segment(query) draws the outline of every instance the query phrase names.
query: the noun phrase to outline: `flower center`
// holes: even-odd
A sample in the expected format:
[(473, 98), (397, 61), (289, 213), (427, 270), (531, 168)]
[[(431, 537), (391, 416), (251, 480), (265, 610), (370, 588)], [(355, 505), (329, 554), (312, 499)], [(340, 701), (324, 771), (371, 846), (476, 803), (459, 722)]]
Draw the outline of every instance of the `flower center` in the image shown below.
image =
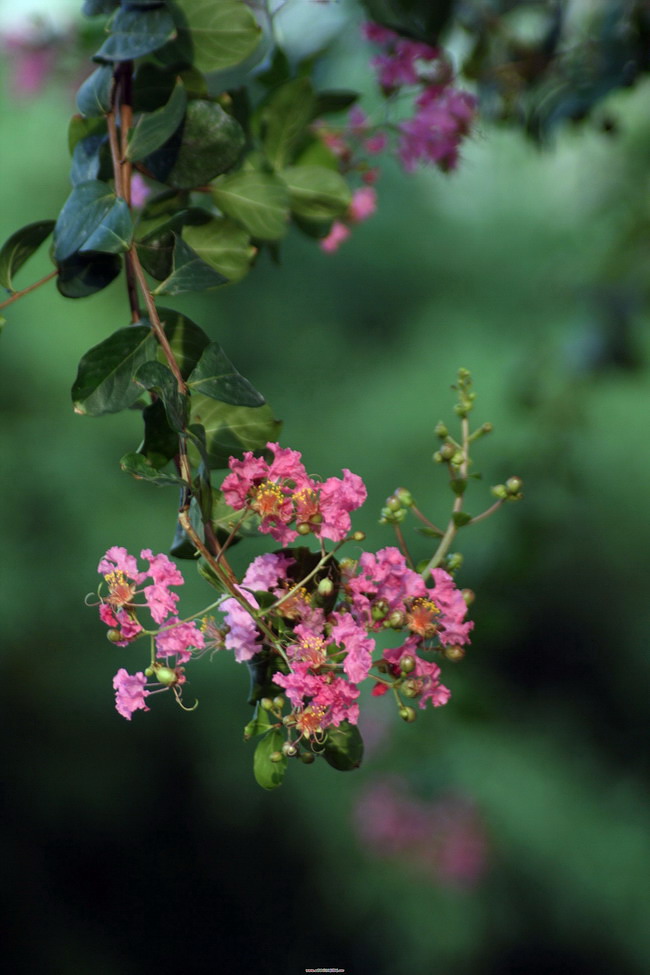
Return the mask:
[(420, 597), (414, 600), (410, 610), (407, 614), (407, 626), (413, 632), (425, 638), (431, 638), (437, 633), (437, 624), (434, 618), (440, 614), (440, 610), (432, 600), (422, 597)]
[(276, 484), (267, 480), (254, 489), (254, 492), (251, 507), (263, 518), (267, 518), (277, 516), (280, 512), (285, 499), (280, 487)]
[(317, 734), (322, 733), (322, 721), (325, 715), (325, 708), (310, 705), (296, 716), (296, 726), (304, 738), (308, 738)]
[(131, 603), (136, 592), (136, 588), (134, 584), (128, 583), (124, 572), (120, 570), (116, 570), (105, 575), (104, 578), (109, 588), (108, 602), (113, 606), (118, 607), (127, 606)]

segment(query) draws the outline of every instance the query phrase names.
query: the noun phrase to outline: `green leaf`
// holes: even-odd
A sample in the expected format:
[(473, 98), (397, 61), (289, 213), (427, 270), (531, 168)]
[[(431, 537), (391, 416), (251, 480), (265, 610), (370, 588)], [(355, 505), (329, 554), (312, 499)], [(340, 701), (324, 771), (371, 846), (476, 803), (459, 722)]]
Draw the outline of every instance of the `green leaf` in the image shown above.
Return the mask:
[(172, 273), (176, 235), (173, 231), (181, 231), (186, 224), (199, 225), (210, 220), (208, 212), (198, 207), (184, 207), (168, 216), (162, 216), (156, 219), (141, 221), (138, 225), (138, 230), (142, 236), (137, 245), (138, 254), (146, 270), (159, 281), (166, 279)]
[(56, 280), (57, 289), (64, 296), (70, 298), (80, 298), (89, 296), (101, 290), (111, 283), (119, 273), (121, 269), (121, 258), (115, 254), (92, 252), (82, 254), (76, 253), (58, 263), (59, 273)]
[(219, 0), (218, 4), (210, 0), (175, 0), (173, 7), (176, 18), (180, 43), (187, 52), (188, 59), (201, 71), (212, 72), (225, 69), (240, 63), (254, 50), (263, 34), (251, 11), (241, 0)]
[(271, 729), (258, 743), (255, 750), (253, 764), (254, 776), (259, 785), (268, 790), (274, 789), (281, 785), (287, 766), (287, 758), (283, 754), (281, 761), (271, 762), (271, 755), (281, 751), (285, 738), (280, 729)]
[(71, 156), (78, 142), (87, 137), (100, 134), (107, 135), (107, 123), (105, 117), (91, 117), (87, 118), (80, 115), (74, 115), (71, 119), (68, 128), (68, 146)]
[[(190, 319), (175, 310), (158, 307), (158, 314), (182, 375), (186, 380), (199, 361), (204, 350), (210, 343), (210, 338), (204, 331)], [(164, 363), (164, 353), (159, 347), (159, 360)]]
[(201, 99), (193, 99), (188, 105), (183, 124), (162, 147), (146, 157), (145, 165), (155, 178), (171, 186), (187, 189), (207, 184), (215, 177), (229, 170), (238, 160), (245, 144), (245, 134), (239, 123), (216, 103)]
[(75, 412), (95, 416), (117, 412), (130, 406), (143, 391), (134, 380), (135, 374), (144, 363), (154, 359), (157, 351), (157, 342), (150, 328), (143, 324), (120, 329), (86, 353), (80, 361), (77, 376), (72, 388), (72, 397)]
[(179, 392), (177, 381), (168, 367), (157, 361), (149, 360), (139, 367), (134, 377), (135, 382), (146, 389), (155, 391), (164, 404), (167, 420), (171, 429), (177, 433), (183, 433), (187, 424), (188, 410), (188, 397)]
[(313, 118), (319, 118), (323, 115), (343, 111), (351, 107), (359, 98), (359, 93), (351, 90), (333, 90), (318, 92), (316, 95), (313, 113)]
[(177, 78), (175, 72), (167, 70), (149, 61), (145, 61), (138, 66), (133, 83), (133, 112), (152, 112), (163, 107), (169, 100), (177, 82)]
[(89, 17), (104, 14), (108, 14), (112, 12), (112, 10), (119, 6), (120, 0), (84, 0), (82, 8), (82, 13)]
[(177, 486), (186, 484), (181, 478), (175, 475), (163, 473), (158, 470), (150, 463), (146, 457), (139, 453), (131, 452), (124, 455), (120, 461), (120, 468), (127, 473), (131, 474), (135, 479), (142, 479), (158, 486)]
[(249, 510), (242, 518), (243, 511), (236, 511), (224, 501), (222, 491), (214, 490), (213, 495), (211, 521), (213, 529), (221, 543), (228, 537), (237, 525), (237, 535), (231, 544), (240, 536), (245, 537), (257, 537), (261, 519), (259, 515)]
[(266, 399), (241, 375), (230, 361), (218, 342), (211, 342), (205, 349), (200, 360), (188, 379), (188, 386), (192, 393), (196, 392), (216, 400), (237, 406), (258, 407), (264, 405)]
[(452, 518), (454, 525), (458, 528), (462, 527), (468, 524), (471, 520), (471, 515), (465, 512), (453, 512)]
[(444, 532), (440, 530), (428, 526), (422, 527), (416, 527), (415, 530), (417, 533), (426, 537), (436, 538), (440, 538), (444, 537)]
[(331, 726), (328, 730), (323, 752), (324, 757), (328, 764), (338, 770), (347, 771), (359, 768), (362, 762), (364, 749), (362, 737), (357, 726), (344, 721), (337, 727)]
[(189, 291), (200, 291), (227, 283), (227, 279), (201, 259), (177, 234), (175, 238), (172, 273), (153, 291), (154, 295), (163, 294), (174, 295)]
[(450, 487), (454, 494), (458, 496), (462, 496), (465, 492), (467, 488), (467, 478), (457, 477), (452, 479), (449, 483)]
[(145, 457), (149, 464), (157, 470), (163, 468), (178, 452), (178, 435), (169, 427), (164, 406), (161, 400), (157, 399), (142, 410), (144, 426), (144, 439), (137, 452)]
[[(273, 418), (272, 409), (267, 405), (256, 407), (233, 406), (196, 393), (191, 398), (191, 424), (200, 423), (205, 429), (209, 466), (213, 469), (227, 468), (230, 456), (241, 457), (246, 450), (258, 451), (264, 448), (267, 442), (278, 440), (281, 423)], [(192, 460), (192, 454), (196, 463), (196, 455), (193, 448), (190, 444), (188, 449)]]
[(0, 249), (0, 285), (10, 291), (14, 291), (12, 277), (26, 262), (50, 234), (54, 228), (55, 222), (51, 220), (45, 220), (28, 224), (12, 234)]
[(239, 281), (249, 270), (252, 259), (257, 252), (255, 247), (251, 245), (249, 235), (241, 226), (227, 218), (214, 218), (199, 226), (186, 226), (183, 230), (183, 239), (204, 261), (231, 281)]
[(136, 8), (120, 7), (111, 24), (111, 33), (94, 57), (110, 61), (119, 61), (132, 60), (159, 49), (176, 35), (176, 28), (171, 14), (165, 6), (145, 10)]
[(76, 100), (77, 109), (83, 115), (89, 117), (106, 115), (111, 107), (111, 98), (113, 86), (113, 68), (109, 65), (102, 65), (95, 70), (82, 84), (77, 93)]
[(244, 729), (243, 736), (245, 741), (251, 740), (249, 738), (255, 737), (268, 731), (277, 720), (271, 716), (268, 711), (263, 708), (258, 700), (255, 707), (255, 711), (252, 719), (247, 724)]
[(142, 116), (135, 127), (130, 138), (126, 154), (128, 159), (135, 161), (142, 159), (164, 144), (173, 134), (182, 122), (187, 104), (187, 97), (183, 84), (179, 81), (174, 88), (169, 100), (163, 107)]
[[(118, 199), (107, 184), (101, 181), (93, 180), (74, 187), (60, 213), (54, 229), (54, 257), (57, 262), (63, 261), (79, 250), (98, 250), (110, 253), (116, 253), (127, 248), (132, 231), (131, 217), (124, 201)], [(91, 240), (96, 240), (101, 246), (91, 246)]]
[(315, 100), (311, 83), (308, 78), (298, 78), (284, 84), (271, 95), (268, 104), (261, 110), (261, 120), (264, 130), (263, 146), (267, 159), (275, 169), (281, 169), (291, 162), (309, 136), (309, 125), (312, 119)]
[(282, 175), (289, 189), (291, 211), (303, 218), (310, 220), (324, 220), (331, 219), (346, 212), (351, 200), (351, 192), (349, 186), (340, 174), (324, 166), (308, 166), (300, 165), (283, 170)]
[(289, 209), (289, 197), (286, 185), (278, 176), (259, 172), (240, 172), (235, 174), (222, 177), (213, 185), (213, 199), (223, 213), (241, 223), (252, 236), (264, 240), (277, 240), (287, 232)]
[(97, 134), (85, 137), (76, 143), (72, 155), (72, 163), (70, 173), (70, 180), (73, 187), (85, 182), (107, 179), (112, 176), (112, 166), (107, 134)]

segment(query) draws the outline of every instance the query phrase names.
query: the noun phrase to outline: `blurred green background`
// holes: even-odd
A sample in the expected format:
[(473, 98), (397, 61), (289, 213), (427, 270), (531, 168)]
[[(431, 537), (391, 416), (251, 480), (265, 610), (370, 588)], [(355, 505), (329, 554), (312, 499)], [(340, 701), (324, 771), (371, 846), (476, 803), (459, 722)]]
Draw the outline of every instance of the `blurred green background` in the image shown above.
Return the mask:
[[(473, 514), (490, 504), (489, 487), (515, 473), (525, 480), (526, 499), (459, 537), (466, 562), (457, 581), (476, 590), (474, 642), (463, 664), (444, 669), (454, 700), (444, 709), (422, 713), (413, 727), (400, 723), (388, 698), (367, 701), (368, 756), (361, 771), (342, 775), (323, 765), (290, 767), (283, 789), (267, 795), (252, 780), (252, 746), (241, 741), (248, 715), (246, 672), (224, 653), (193, 666), (191, 691), (200, 698), (199, 710), (185, 715), (166, 694), (128, 725), (114, 712), (111, 679), (118, 666), (142, 666), (105, 641), (104, 629), (82, 600), (97, 586), (96, 563), (110, 544), (167, 551), (174, 531), (175, 491), (148, 487), (119, 472), (118, 458), (140, 442), (138, 413), (95, 420), (72, 415), (69, 392), (81, 354), (128, 320), (121, 278), (98, 297), (69, 302), (48, 286), (9, 308), (2, 343), (2, 604), (4, 663), (6, 955), (11, 973), (263, 972), (276, 975), (329, 966), (351, 972), (501, 975), (512, 973), (646, 973), (650, 965), (647, 884), (650, 862), (646, 811), (647, 586), (644, 581), (650, 532), (642, 501), (648, 482), (647, 279), (649, 130), (646, 83), (607, 102), (618, 123), (613, 134), (585, 127), (563, 131), (543, 153), (514, 133), (479, 125), (457, 174), (405, 176), (388, 165), (379, 184), (380, 210), (332, 257), (296, 235), (287, 240), (279, 268), (265, 259), (242, 284), (206, 295), (167, 300), (217, 338), (284, 421), (283, 444), (302, 450), (308, 470), (329, 476), (349, 466), (368, 484), (369, 500), (354, 522), (376, 547), (395, 541), (376, 521), (385, 497), (402, 484), (435, 521), (444, 521), (452, 500), (443, 473), (432, 461), (435, 422), (452, 418), (452, 383), (459, 365), (472, 370), (478, 395), (476, 421), (492, 420), (496, 433), (476, 446), (476, 467), (485, 475), (469, 496)], [(34, 219), (55, 217), (68, 192), (66, 134), (75, 85), (52, 81), (35, 99), (18, 98), (5, 84), (2, 108), (1, 238)], [(419, 829), (400, 845), (395, 825), (382, 835), (378, 785), (406, 818), (417, 810)], [(206, 592), (188, 565), (183, 609), (200, 609)], [(44, 248), (17, 279), (23, 287), (51, 268)], [(445, 850), (458, 863), (475, 851), (476, 869), (467, 876), (440, 868)], [(247, 541), (233, 555), (241, 568), (265, 546)], [(415, 555), (427, 555), (426, 539), (412, 535)]]

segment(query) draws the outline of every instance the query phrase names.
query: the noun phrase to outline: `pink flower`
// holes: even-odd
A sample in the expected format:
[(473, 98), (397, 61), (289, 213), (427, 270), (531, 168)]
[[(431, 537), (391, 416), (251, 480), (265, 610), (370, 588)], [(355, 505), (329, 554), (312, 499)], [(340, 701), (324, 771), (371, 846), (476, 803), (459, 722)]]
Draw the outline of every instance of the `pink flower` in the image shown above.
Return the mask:
[(351, 524), (349, 513), (358, 508), (365, 502), (367, 495), (365, 486), (361, 478), (347, 469), (343, 469), (343, 479), (332, 477), (327, 479), (320, 488), (319, 495), (319, 509), (322, 516), (322, 523), (314, 531), (319, 537), (326, 538), (336, 542), (343, 540), (350, 530)]
[(177, 567), (167, 556), (162, 553), (154, 556), (150, 549), (145, 549), (140, 552), (142, 558), (148, 560), (150, 564), (149, 569), (145, 574), (153, 579), (155, 584), (165, 586), (184, 584), (184, 580), (180, 571)]
[(151, 193), (151, 189), (145, 181), (140, 173), (136, 172), (132, 175), (131, 186), (131, 205), (138, 208), (142, 207)]
[[(375, 553), (364, 552), (359, 561), (359, 575), (349, 581), (348, 587), (352, 594), (352, 612), (355, 617), (375, 629), (379, 629), (384, 618), (394, 611), (404, 611), (406, 599), (414, 598), (426, 595), (426, 588), (421, 577), (407, 566), (404, 556), (397, 548), (390, 546)], [(374, 606), (380, 618), (373, 621), (372, 612)]]
[(328, 235), (319, 241), (319, 247), (326, 253), (334, 253), (350, 235), (350, 230), (345, 224), (340, 221), (334, 221)]
[(358, 684), (368, 676), (372, 662), (372, 656), (375, 646), (375, 640), (367, 636), (366, 629), (355, 622), (350, 613), (335, 613), (330, 617), (334, 622), (331, 631), (331, 638), (337, 644), (343, 646), (346, 652), (343, 662), (343, 668), (349, 679), (354, 684)]
[(351, 222), (354, 223), (361, 222), (367, 219), (376, 211), (377, 205), (377, 194), (375, 189), (370, 186), (365, 186), (355, 190), (348, 211), (348, 215)]
[(365, 22), (362, 26), (362, 32), (364, 37), (371, 42), (382, 45), (391, 43), (399, 37), (395, 32), (391, 30), (373, 22)]
[(163, 659), (176, 654), (179, 663), (184, 663), (190, 660), (193, 650), (202, 649), (205, 645), (204, 634), (193, 621), (181, 622), (176, 618), (168, 620), (166, 626), (158, 632), (155, 639), (157, 656)]
[(399, 155), (406, 171), (413, 171), (419, 161), (432, 162), (445, 171), (453, 169), (458, 161), (458, 152), (460, 143), (468, 131), (475, 112), (475, 99), (469, 93), (456, 90), (450, 87), (430, 86), (417, 100), (417, 112), (413, 118), (400, 123), (401, 136), (399, 150)]
[(170, 592), (165, 585), (152, 585), (145, 588), (144, 595), (152, 617), (158, 623), (162, 623), (167, 617), (175, 612), (176, 603), (179, 598), (178, 594)]
[(128, 720), (131, 720), (132, 713), (138, 709), (149, 710), (145, 703), (145, 698), (151, 693), (145, 689), (146, 681), (145, 675), (141, 672), (131, 675), (122, 667), (113, 678), (113, 686), (116, 692), (116, 708), (119, 714)]
[(388, 141), (386, 134), (381, 132), (377, 132), (365, 140), (364, 144), (366, 151), (372, 154), (377, 154), (381, 152), (386, 148)]
[(432, 570), (432, 574), (435, 584), (435, 588), (428, 590), (430, 597), (441, 610), (439, 639), (442, 645), (449, 646), (458, 644), (463, 645), (470, 643), (469, 634), (474, 626), (474, 621), (465, 621), (467, 606), (461, 592), (457, 588), (453, 579), (445, 570), (438, 568)]
[(272, 591), (279, 585), (280, 581), (286, 580), (288, 567), (293, 564), (294, 560), (284, 554), (272, 553), (266, 553), (255, 558), (248, 567), (242, 581), (242, 586), (253, 591)]
[[(236, 661), (241, 662), (248, 660), (261, 649), (261, 635), (248, 611), (234, 598), (225, 599), (221, 606), (225, 620), (228, 625), (229, 629), (225, 637), (225, 648), (233, 650)], [(257, 609), (259, 605), (252, 595), (239, 589), (240, 593), (245, 597), (252, 608)]]
[(113, 546), (107, 551), (105, 555), (100, 561), (98, 567), (98, 572), (104, 575), (110, 574), (114, 572), (122, 572), (127, 577), (138, 583), (142, 581), (146, 578), (147, 573), (141, 573), (138, 571), (136, 558), (128, 553), (126, 549), (120, 546)]

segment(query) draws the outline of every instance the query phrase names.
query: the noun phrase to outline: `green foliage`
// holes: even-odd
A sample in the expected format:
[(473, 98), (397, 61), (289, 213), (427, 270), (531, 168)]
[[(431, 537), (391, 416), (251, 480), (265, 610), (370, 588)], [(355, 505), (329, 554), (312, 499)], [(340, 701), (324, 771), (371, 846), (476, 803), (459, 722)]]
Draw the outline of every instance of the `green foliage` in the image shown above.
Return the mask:
[(328, 764), (339, 771), (349, 771), (360, 767), (363, 757), (363, 741), (357, 726), (343, 720), (337, 727), (329, 727), (323, 750), (323, 755)]
[(247, 171), (222, 177), (213, 184), (212, 195), (218, 207), (228, 216), (241, 223), (252, 236), (261, 240), (277, 240), (286, 234), (288, 228), (289, 208), (289, 197), (286, 185), (279, 177), (268, 173)]
[(62, 261), (58, 261), (57, 289), (64, 297), (73, 298), (80, 298), (87, 297), (107, 287), (118, 275), (122, 266), (120, 257), (116, 254), (93, 252), (81, 253), (77, 252)]
[(179, 81), (173, 89), (168, 102), (162, 107), (155, 110), (148, 114), (143, 114), (130, 135), (127, 151), (127, 158), (133, 161), (141, 160), (164, 144), (173, 134), (179, 126), (184, 116), (187, 104), (187, 96), (183, 84)]
[(76, 102), (78, 110), (82, 115), (90, 117), (103, 115), (109, 111), (113, 86), (113, 68), (109, 65), (101, 65), (83, 82), (77, 93)]
[[(282, 733), (278, 728), (273, 728), (265, 734), (256, 746), (253, 763), (254, 776), (258, 784), (269, 791), (281, 785), (287, 766), (287, 758), (280, 752), (285, 739)], [(273, 760), (279, 755), (279, 760)]]
[(232, 282), (238, 281), (248, 273), (256, 250), (251, 244), (250, 237), (246, 230), (230, 219), (215, 217), (198, 226), (185, 225), (182, 232), (183, 239), (202, 259)]
[(72, 388), (72, 398), (75, 412), (95, 416), (118, 412), (132, 405), (143, 391), (135, 382), (135, 375), (142, 364), (156, 359), (157, 345), (152, 330), (144, 324), (120, 329), (86, 353), (80, 361), (77, 376)]
[(128, 249), (133, 229), (129, 209), (125, 201), (116, 197), (109, 185), (97, 179), (74, 187), (59, 216), (54, 229), (54, 258), (59, 263), (79, 251), (96, 251), (108, 253), (118, 253)]
[(158, 486), (181, 486), (185, 483), (180, 477), (159, 471), (142, 453), (131, 452), (124, 455), (120, 461), (120, 468), (125, 472), (131, 474), (134, 478), (144, 480), (153, 485)]
[[(210, 467), (214, 469), (226, 468), (231, 456), (241, 457), (245, 451), (260, 451), (265, 447), (267, 442), (278, 440), (281, 423), (274, 418), (272, 410), (268, 404), (256, 407), (236, 406), (230, 405), (200, 394), (194, 394), (191, 400), (191, 424), (199, 424), (205, 431), (207, 455)], [(190, 445), (189, 453), (195, 463), (197, 458)]]
[(54, 228), (55, 222), (51, 220), (44, 220), (30, 224), (13, 233), (3, 245), (0, 251), (0, 285), (10, 291), (14, 291), (13, 282), (13, 277), (50, 234)]
[(203, 0), (175, 0), (172, 6), (178, 29), (179, 48), (184, 54), (188, 62), (193, 64), (201, 71), (219, 71), (239, 64), (256, 48), (261, 36), (261, 31), (250, 9), (240, 0), (221, 0), (218, 4), (208, 3)]
[(264, 405), (265, 399), (235, 368), (217, 342), (212, 342), (205, 349), (198, 363), (188, 378), (188, 387), (192, 393), (196, 392), (225, 403), (237, 406), (256, 407)]
[(263, 134), (262, 143), (266, 157), (275, 170), (281, 170), (293, 160), (307, 138), (307, 127), (313, 117), (315, 101), (311, 80), (304, 77), (286, 82), (272, 93), (260, 114), (260, 123)]
[(126, 61), (135, 59), (151, 53), (159, 49), (175, 36), (176, 30), (173, 18), (166, 6), (158, 6), (148, 9), (123, 6), (118, 10), (110, 25), (111, 33), (95, 55), (96, 60), (115, 61)]
[(204, 261), (192, 248), (188, 246), (180, 236), (173, 234), (173, 241), (172, 266), (170, 275), (154, 289), (153, 294), (175, 295), (190, 291), (200, 291), (227, 283), (228, 279)]
[(333, 170), (321, 166), (299, 165), (283, 170), (282, 176), (286, 183), (289, 191), (290, 206), (293, 213), (301, 217), (312, 220), (329, 220), (345, 212), (351, 201), (351, 191), (343, 177)]

